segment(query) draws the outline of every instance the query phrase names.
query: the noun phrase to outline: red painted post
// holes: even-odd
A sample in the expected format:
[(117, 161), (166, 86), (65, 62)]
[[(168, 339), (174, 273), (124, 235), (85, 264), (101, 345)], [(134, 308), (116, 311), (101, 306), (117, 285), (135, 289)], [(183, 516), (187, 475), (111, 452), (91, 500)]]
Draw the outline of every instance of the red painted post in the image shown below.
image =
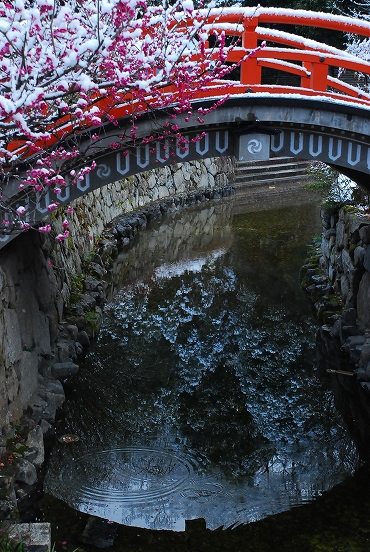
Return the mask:
[[(241, 84), (261, 84), (261, 67), (258, 66), (257, 61), (257, 57), (252, 56), (241, 64), (240, 79)], [(258, 25), (258, 17), (254, 17), (252, 18), (245, 18), (243, 22), (244, 31), (242, 37), (242, 47), (248, 51), (257, 48), (257, 37), (256, 28)]]
[(325, 62), (325, 58), (323, 55), (320, 59), (319, 63), (312, 63), (312, 67), (310, 81), (310, 87), (314, 90), (319, 92), (322, 91), (326, 91), (327, 89), (328, 66)]

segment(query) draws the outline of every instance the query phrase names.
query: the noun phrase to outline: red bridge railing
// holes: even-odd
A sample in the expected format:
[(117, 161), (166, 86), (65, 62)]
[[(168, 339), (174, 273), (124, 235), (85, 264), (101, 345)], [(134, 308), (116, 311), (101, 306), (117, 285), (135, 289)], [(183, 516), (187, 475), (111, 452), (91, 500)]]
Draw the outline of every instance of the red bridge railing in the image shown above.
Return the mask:
[[(228, 56), (228, 61), (234, 63), (240, 62), (246, 54), (265, 41), (267, 45), (253, 56), (242, 62), (239, 82), (229, 82), (228, 94), (248, 93), (295, 94), (303, 96), (317, 96), (366, 105), (370, 105), (370, 93), (359, 86), (347, 83), (338, 74), (344, 76), (347, 71), (362, 76), (365, 83), (370, 73), (370, 63), (339, 49), (303, 37), (298, 35), (261, 26), (267, 24), (318, 27), (366, 37), (370, 37), (370, 23), (346, 17), (300, 10), (269, 8), (243, 8), (226, 8), (209, 14), (207, 24), (207, 32), (223, 31), (229, 36), (234, 37), (238, 36), (241, 40), (241, 46), (233, 49)], [(262, 82), (262, 67), (268, 67), (282, 72), (288, 75), (296, 75), (301, 78), (299, 86), (291, 86), (267, 85)], [(222, 82), (214, 82), (215, 93)], [(200, 92), (200, 98), (204, 95)]]
[[(240, 65), (240, 80), (213, 80), (206, 89), (199, 89), (193, 94), (192, 99), (220, 98), (229, 95), (244, 95), (260, 93), (266, 95), (292, 95), (302, 97), (315, 97), (337, 102), (344, 102), (370, 108), (370, 92), (363, 86), (346, 82), (342, 77), (348, 72), (363, 76), (363, 83), (370, 77), (370, 63), (346, 52), (322, 43), (291, 33), (267, 27), (266, 25), (284, 25), (318, 27), (357, 35), (365, 38), (370, 36), (370, 23), (352, 18), (308, 11), (272, 8), (232, 8), (214, 9), (204, 13), (204, 23), (201, 32), (207, 32), (210, 38), (214, 32), (224, 32), (229, 39), (239, 43), (228, 52), (226, 62)], [(109, 112), (117, 119), (125, 117), (129, 114), (148, 111), (152, 101), (148, 97), (144, 103), (134, 99), (128, 93), (117, 106), (109, 106)], [(262, 67), (273, 69), (288, 75), (298, 77), (299, 85), (295, 86), (263, 83)], [(66, 117), (62, 117), (52, 129), (52, 137), (41, 146), (49, 147), (61, 140), (73, 131), (73, 123)], [(209, 58), (219, 59), (215, 48), (209, 47), (204, 54), (194, 52), (193, 59), (200, 59), (205, 55)], [(13, 141), (9, 147), (16, 153), (24, 153), (24, 144)], [(195, 25), (195, 21), (189, 18), (182, 25), (191, 28)], [(102, 98), (97, 100), (97, 105), (102, 107), (102, 112), (108, 100)], [(265, 46), (245, 60), (246, 56), (266, 41)], [(173, 94), (171, 87), (164, 87), (163, 93)]]

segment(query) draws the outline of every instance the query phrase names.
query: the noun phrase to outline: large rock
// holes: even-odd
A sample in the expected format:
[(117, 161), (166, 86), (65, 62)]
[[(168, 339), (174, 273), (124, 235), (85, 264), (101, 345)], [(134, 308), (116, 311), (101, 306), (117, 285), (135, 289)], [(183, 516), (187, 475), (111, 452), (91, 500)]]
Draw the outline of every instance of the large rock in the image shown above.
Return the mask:
[(41, 312), (39, 304), (33, 291), (24, 286), (19, 290), (17, 309), (21, 316), (19, 316), (19, 323), (23, 348), (30, 350), (31, 348), (41, 355), (51, 355), (51, 342), (48, 316), (45, 312)]
[(20, 328), (18, 318), (18, 312), (14, 309), (5, 309), (3, 313), (4, 329), (4, 351), (3, 355), (5, 362), (5, 366), (8, 367), (19, 361), (22, 355), (23, 351)]
[(359, 230), (359, 236), (363, 244), (370, 244), (370, 224), (365, 224), (367, 225), (363, 225)]
[(362, 268), (364, 259), (365, 251), (366, 251), (363, 247), (359, 246), (355, 248), (354, 253), (354, 264), (356, 268)]
[(336, 240), (335, 245), (338, 250), (342, 250), (344, 248), (346, 237), (347, 237), (345, 231), (345, 226), (344, 222), (341, 220), (337, 223), (336, 228)]
[(85, 528), (80, 538), (81, 542), (85, 544), (90, 544), (98, 548), (107, 548), (113, 546), (115, 537), (117, 532), (117, 525), (106, 520), (92, 516), (90, 516), (87, 523)]
[(362, 348), (361, 353), (359, 364), (359, 368), (363, 370), (366, 370), (370, 361), (370, 339), (367, 339), (365, 343)]
[(64, 379), (73, 375), (77, 373), (79, 369), (79, 366), (75, 364), (71, 361), (67, 361), (69, 362), (57, 363), (53, 364), (53, 370), (57, 379)]
[(22, 407), (25, 408), (29, 400), (36, 391), (38, 387), (38, 356), (35, 351), (31, 352), (27, 351), (23, 351), (20, 361), (17, 363), (16, 368), (20, 383), (20, 390), (19, 390)]
[(20, 459), (17, 463), (17, 472), (15, 477), (15, 481), (28, 485), (32, 485), (36, 482), (37, 478), (37, 472), (34, 464), (24, 459)]
[(45, 456), (44, 448), (43, 429), (39, 426), (37, 426), (31, 430), (28, 435), (26, 443), (27, 447), (37, 450), (37, 454), (35, 459), (33, 461), (34, 466), (39, 466), (43, 465)]
[(365, 251), (363, 262), (363, 265), (366, 270), (370, 273), (370, 247), (367, 247)]
[[(370, 272), (365, 272), (360, 282), (358, 290), (357, 301), (357, 313), (359, 322), (363, 328), (370, 328)], [(366, 251), (370, 251), (369, 247)]]

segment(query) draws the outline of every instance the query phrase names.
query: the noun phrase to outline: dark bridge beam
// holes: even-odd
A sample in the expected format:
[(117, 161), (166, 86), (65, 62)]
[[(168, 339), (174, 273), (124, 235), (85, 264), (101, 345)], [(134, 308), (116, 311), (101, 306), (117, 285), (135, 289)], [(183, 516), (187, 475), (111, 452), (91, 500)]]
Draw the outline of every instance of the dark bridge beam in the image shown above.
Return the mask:
[[(89, 164), (94, 159), (98, 166), (75, 186), (68, 186), (57, 196), (52, 192), (35, 204), (29, 204), (29, 223), (34, 224), (48, 217), (47, 205), (56, 201), (62, 206), (96, 189), (131, 175), (179, 162), (223, 156), (235, 156), (246, 161), (251, 161), (286, 156), (315, 161), (321, 161), (335, 167), (366, 189), (370, 191), (370, 113), (365, 107), (329, 102), (324, 99), (315, 99), (281, 96), (245, 94), (229, 100), (215, 110), (204, 116), (204, 124), (197, 126), (182, 119), (174, 120), (183, 135), (190, 139), (188, 151), (184, 151), (176, 142), (162, 140), (150, 144), (136, 146), (129, 142), (124, 143), (126, 156), (121, 148), (116, 150), (117, 137), (127, 125), (127, 120), (122, 119), (118, 127), (107, 125), (99, 129), (100, 138), (92, 147), (90, 138), (81, 136), (81, 147), (82, 159), (76, 167), (70, 165), (66, 170)], [(138, 139), (154, 134), (168, 118), (168, 112), (159, 112), (144, 115), (138, 119)], [(16, 203), (19, 199), (18, 181), (13, 181), (4, 191), (3, 195)], [(12, 238), (0, 235), (0, 248)], [(204, 107), (211, 105), (211, 101), (198, 101), (195, 106)], [(206, 135), (199, 141), (190, 141), (202, 132)]]

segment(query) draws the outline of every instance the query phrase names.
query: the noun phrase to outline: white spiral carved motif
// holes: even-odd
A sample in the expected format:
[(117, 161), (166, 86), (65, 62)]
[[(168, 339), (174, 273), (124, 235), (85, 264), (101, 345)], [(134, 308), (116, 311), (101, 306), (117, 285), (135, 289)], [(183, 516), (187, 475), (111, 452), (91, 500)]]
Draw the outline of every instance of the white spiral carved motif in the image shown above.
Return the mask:
[(109, 176), (111, 172), (111, 169), (108, 165), (104, 164), (100, 164), (97, 169), (97, 176), (100, 178), (104, 178)]
[(263, 146), (261, 141), (257, 139), (253, 139), (249, 141), (247, 145), (247, 149), (249, 153), (254, 154), (261, 152)]

